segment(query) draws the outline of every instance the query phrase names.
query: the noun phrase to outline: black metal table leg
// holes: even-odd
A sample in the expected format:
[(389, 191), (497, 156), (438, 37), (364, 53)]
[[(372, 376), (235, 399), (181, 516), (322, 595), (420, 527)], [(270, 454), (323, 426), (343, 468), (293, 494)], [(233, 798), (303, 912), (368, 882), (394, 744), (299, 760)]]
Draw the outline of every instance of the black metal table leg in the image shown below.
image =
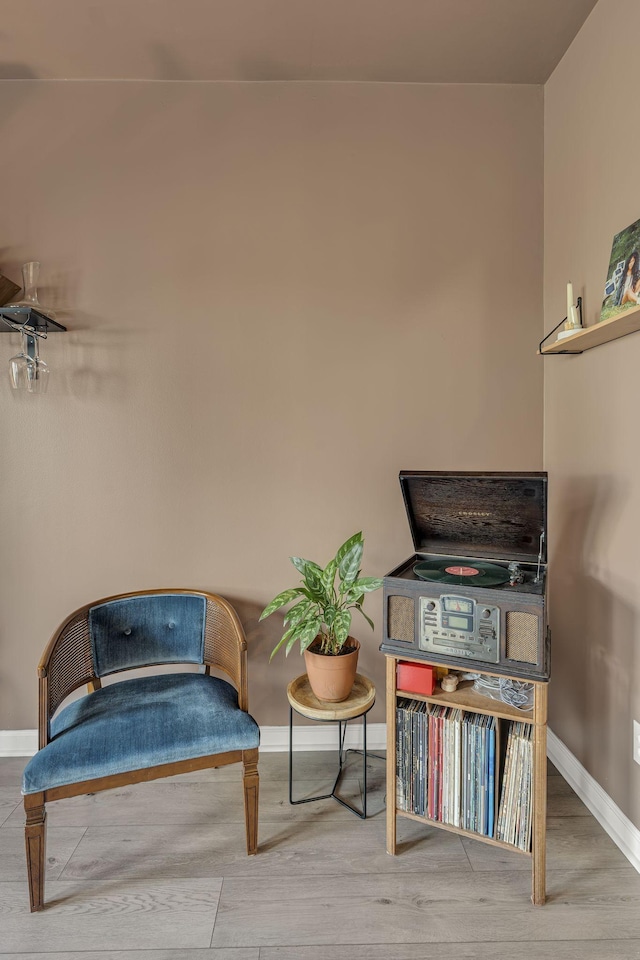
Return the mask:
[[(366, 732), (368, 711), (362, 714), (363, 722), (363, 751), (353, 748), (344, 749), (348, 721), (335, 720), (319, 722), (338, 723), (338, 751), (339, 755), (338, 770), (331, 792), (321, 795), (293, 800), (293, 707), (290, 705), (289, 730), (289, 804), (294, 805), (332, 798), (352, 812), (361, 819), (366, 819), (367, 813), (367, 736)], [(361, 811), (345, 800), (338, 796), (336, 792), (344, 772), (346, 756), (350, 752), (362, 754), (363, 762), (363, 803)]]
[(332, 792), (324, 795), (294, 800), (292, 791), (293, 777), (293, 709), (290, 705), (289, 734), (289, 804), (296, 805), (330, 798), (334, 795), (332, 789)]

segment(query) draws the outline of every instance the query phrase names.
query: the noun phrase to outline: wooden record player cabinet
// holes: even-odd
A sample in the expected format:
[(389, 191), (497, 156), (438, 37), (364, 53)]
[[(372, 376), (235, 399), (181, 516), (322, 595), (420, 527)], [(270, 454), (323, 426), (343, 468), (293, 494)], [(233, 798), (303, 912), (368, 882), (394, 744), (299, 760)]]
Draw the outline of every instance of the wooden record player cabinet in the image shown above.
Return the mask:
[[(534, 696), (532, 710), (522, 711), (507, 704), (479, 694), (473, 690), (471, 681), (463, 681), (455, 692), (444, 692), (438, 684), (431, 696), (399, 690), (396, 681), (398, 660), (425, 663), (424, 659), (412, 661), (406, 656), (386, 654), (387, 732), (387, 852), (394, 856), (396, 852), (396, 829), (397, 817), (408, 818), (495, 846), (517, 852), (531, 858), (532, 876), (532, 902), (537, 905), (545, 904), (547, 763), (546, 754), (547, 707), (548, 682), (533, 681)], [(525, 852), (511, 844), (445, 823), (402, 810), (398, 808), (396, 791), (397, 703), (399, 697), (461, 709), (470, 713), (494, 717), (499, 721), (519, 721), (532, 725), (532, 742), (533, 766), (531, 779), (532, 801), (532, 828), (530, 852)], [(503, 772), (496, 757), (498, 787), (502, 782)], [(479, 668), (474, 663), (473, 671), (487, 676), (498, 676)], [(497, 814), (499, 793), (497, 789), (495, 806)]]

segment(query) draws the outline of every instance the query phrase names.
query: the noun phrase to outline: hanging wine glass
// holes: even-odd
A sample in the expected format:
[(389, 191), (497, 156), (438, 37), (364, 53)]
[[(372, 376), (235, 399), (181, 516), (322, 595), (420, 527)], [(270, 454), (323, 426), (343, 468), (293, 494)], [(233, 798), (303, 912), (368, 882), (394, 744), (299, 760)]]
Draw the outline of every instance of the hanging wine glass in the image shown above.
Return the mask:
[(40, 337), (36, 335), (32, 338), (28, 336), (28, 339), (33, 339), (33, 349), (30, 351), (31, 365), (27, 368), (28, 392), (42, 394), (46, 392), (49, 378), (49, 366), (39, 356), (39, 341)]
[[(16, 324), (15, 329), (19, 329), (17, 324), (21, 324), (22, 344), (22, 352), (10, 360), (10, 379), (13, 389), (26, 389), (32, 393), (45, 393), (48, 384), (49, 372), (48, 366), (39, 356), (39, 339), (47, 334), (36, 332), (47, 328), (42, 318), (55, 320), (55, 313), (48, 308), (44, 308), (39, 301), (37, 288), (40, 264), (37, 260), (23, 264), (22, 270), (24, 291), (20, 301), (6, 305), (6, 310), (10, 311)], [(38, 316), (32, 312), (37, 311)]]
[(28, 335), (23, 331), (22, 334), (22, 348), (21, 353), (13, 357), (9, 360), (11, 386), (15, 389), (29, 389), (29, 385), (33, 380), (34, 371), (30, 369), (33, 365), (33, 360), (28, 354)]
[(49, 375), (49, 367), (39, 356), (39, 342), (40, 337), (23, 330), (22, 335), (22, 352), (10, 359), (10, 379), (13, 389), (25, 389), (32, 393), (42, 394), (47, 390)]

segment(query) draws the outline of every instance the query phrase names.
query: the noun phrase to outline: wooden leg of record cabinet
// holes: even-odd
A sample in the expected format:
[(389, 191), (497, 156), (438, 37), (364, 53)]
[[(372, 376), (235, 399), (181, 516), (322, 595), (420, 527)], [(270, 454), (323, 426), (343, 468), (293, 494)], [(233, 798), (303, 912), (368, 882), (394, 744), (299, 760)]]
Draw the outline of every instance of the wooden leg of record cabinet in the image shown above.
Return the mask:
[(547, 759), (546, 755), (548, 686), (544, 683), (534, 684), (533, 779), (533, 792), (532, 853), (532, 902), (536, 905), (544, 905), (546, 897), (546, 820), (547, 798)]
[(386, 722), (387, 740), (386, 763), (386, 818), (387, 854), (396, 855), (396, 731), (396, 661), (394, 657), (386, 656)]

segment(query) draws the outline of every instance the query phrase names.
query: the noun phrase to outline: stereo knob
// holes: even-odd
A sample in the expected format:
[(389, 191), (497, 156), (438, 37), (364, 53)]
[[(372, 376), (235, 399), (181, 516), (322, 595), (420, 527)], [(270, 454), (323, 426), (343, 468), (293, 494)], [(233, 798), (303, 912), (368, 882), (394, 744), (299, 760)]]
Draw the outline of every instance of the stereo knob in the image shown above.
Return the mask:
[(489, 608), (485, 608), (482, 613), (483, 620), (484, 619), (490, 619), (491, 617), (492, 612)]
[(429, 601), (426, 605), (426, 609), (429, 611), (433, 611), (434, 610), (436, 605), (433, 601)]

